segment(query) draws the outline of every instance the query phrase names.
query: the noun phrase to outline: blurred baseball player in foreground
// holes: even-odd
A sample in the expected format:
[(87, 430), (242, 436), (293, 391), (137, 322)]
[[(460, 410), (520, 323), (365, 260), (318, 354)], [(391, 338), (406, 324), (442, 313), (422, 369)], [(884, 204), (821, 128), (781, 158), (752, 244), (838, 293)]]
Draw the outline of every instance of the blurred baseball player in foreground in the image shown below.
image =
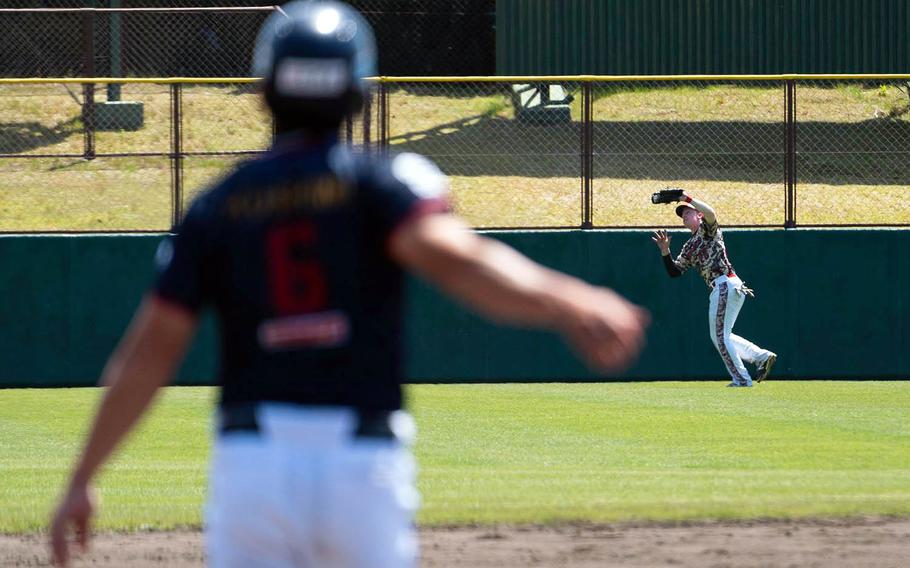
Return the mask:
[(446, 207), (447, 180), (431, 161), (410, 153), (389, 159), (353, 154), (335, 136), (344, 118), (359, 109), (368, 93), (364, 78), (375, 74), (374, 40), (367, 22), (345, 5), (326, 2), (292, 2), (267, 20), (257, 42), (254, 66), (280, 134), (268, 154), (243, 166), (196, 201), (171, 240), (164, 241), (157, 254), (160, 274), (104, 370), (102, 383), (108, 387), (51, 526), (53, 557), (64, 565), (69, 557), (67, 534), (73, 526), (80, 543), (88, 539), (95, 500), (91, 480), (176, 371), (195, 332), (200, 311), (210, 305), (219, 317), (221, 346), (218, 435), (214, 446), (205, 519), (208, 561), (216, 567), (350, 566), (387, 568), (414, 565), (418, 554), (413, 515), (418, 504), (413, 461), (407, 443), (413, 433), (412, 420), (402, 410), (402, 316), (404, 269), (419, 274), (450, 295), (496, 321), (558, 331), (594, 370), (616, 370), (627, 366), (641, 350), (648, 314), (611, 291), (539, 266), (504, 245), (471, 233)]
[(681, 189), (668, 189), (655, 194), (652, 198), (653, 203), (682, 202), (676, 208), (676, 213), (692, 234), (675, 261), (670, 256), (670, 237), (666, 231), (656, 231), (652, 238), (658, 247), (668, 274), (674, 279), (691, 267), (696, 267), (711, 291), (709, 302), (709, 331), (711, 339), (717, 349), (732, 380), (729, 387), (752, 387), (753, 381), (743, 361), (756, 365), (755, 380), (759, 382), (767, 378), (777, 358), (776, 354), (760, 347), (732, 333), (736, 319), (747, 295), (752, 296), (752, 292), (735, 273), (727, 255), (722, 232), (719, 228), (715, 212), (708, 204), (688, 196)]

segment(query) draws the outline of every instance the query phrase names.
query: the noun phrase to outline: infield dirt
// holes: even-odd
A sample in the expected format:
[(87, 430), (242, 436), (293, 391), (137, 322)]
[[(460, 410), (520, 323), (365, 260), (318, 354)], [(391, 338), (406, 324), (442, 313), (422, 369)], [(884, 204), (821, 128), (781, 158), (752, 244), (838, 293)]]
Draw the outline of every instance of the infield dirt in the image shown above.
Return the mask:
[[(448, 527), (421, 529), (422, 565), (428, 567), (584, 567), (607, 566), (746, 567), (769, 566), (829, 567), (901, 567), (910, 556), (910, 519), (865, 518), (846, 520), (761, 521), (729, 523), (684, 523), (672, 525), (609, 525), (575, 524), (551, 526)], [(196, 531), (97, 534), (90, 552), (80, 556), (73, 565), (77, 567), (195, 567), (204, 565), (202, 535)], [(0, 567), (50, 566), (44, 534), (0, 536)]]

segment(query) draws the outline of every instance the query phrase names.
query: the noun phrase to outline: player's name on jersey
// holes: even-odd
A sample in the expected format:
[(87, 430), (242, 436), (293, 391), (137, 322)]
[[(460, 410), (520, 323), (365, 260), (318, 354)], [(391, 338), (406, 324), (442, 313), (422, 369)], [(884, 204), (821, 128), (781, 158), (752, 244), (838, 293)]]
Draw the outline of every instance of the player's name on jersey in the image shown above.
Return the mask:
[(227, 213), (233, 219), (248, 218), (260, 218), (276, 214), (289, 213), (302, 210), (321, 210), (338, 207), (349, 201), (351, 194), (351, 188), (336, 177), (326, 176), (313, 180), (280, 184), (234, 194), (227, 199)]

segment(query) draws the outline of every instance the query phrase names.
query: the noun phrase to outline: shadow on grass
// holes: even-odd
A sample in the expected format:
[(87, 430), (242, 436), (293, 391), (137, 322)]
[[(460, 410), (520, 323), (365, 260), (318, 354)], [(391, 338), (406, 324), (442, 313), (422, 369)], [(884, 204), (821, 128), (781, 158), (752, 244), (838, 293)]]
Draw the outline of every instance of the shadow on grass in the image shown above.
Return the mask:
[(74, 134), (81, 134), (82, 130), (80, 117), (74, 117), (50, 127), (37, 122), (24, 122), (0, 123), (0, 153), (9, 154), (28, 152), (35, 149), (54, 145), (62, 142)]
[[(737, 181), (755, 183), (784, 183), (785, 131), (783, 123), (738, 122), (600, 121), (593, 124), (594, 176), (603, 178)], [(431, 157), (448, 175), (469, 176), (567, 177), (581, 176), (581, 123), (535, 125), (497, 116), (477, 115), (422, 131), (395, 134), (390, 141), (396, 150), (417, 152)], [(852, 123), (804, 122), (797, 126), (797, 169), (801, 183), (840, 184), (910, 184), (910, 121), (879, 119)]]
[(507, 83), (483, 82), (463, 83), (459, 82), (447, 83), (404, 83), (390, 83), (386, 85), (390, 99), (400, 93), (424, 97), (436, 97), (446, 99), (469, 99), (479, 96), (487, 96), (500, 95), (510, 98), (512, 85)]

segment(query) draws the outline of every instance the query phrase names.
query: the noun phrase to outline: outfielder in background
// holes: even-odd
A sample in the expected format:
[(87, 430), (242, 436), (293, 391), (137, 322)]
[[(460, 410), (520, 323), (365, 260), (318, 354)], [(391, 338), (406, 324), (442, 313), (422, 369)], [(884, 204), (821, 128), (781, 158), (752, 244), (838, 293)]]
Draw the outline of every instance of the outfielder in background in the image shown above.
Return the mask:
[(711, 291), (709, 301), (709, 331), (712, 342), (718, 351), (731, 378), (730, 387), (752, 387), (753, 381), (743, 362), (752, 363), (756, 368), (755, 380), (759, 382), (767, 378), (777, 358), (776, 354), (760, 347), (733, 333), (733, 326), (747, 295), (753, 296), (752, 292), (735, 273), (727, 255), (722, 232), (719, 228), (715, 212), (708, 204), (687, 195), (680, 189), (669, 189), (653, 194), (652, 203), (682, 202), (675, 210), (685, 226), (692, 233), (676, 260), (672, 259), (670, 252), (670, 237), (666, 230), (656, 231), (652, 237), (659, 249), (668, 275), (672, 278), (680, 277), (690, 267), (696, 267)]
[(56, 561), (66, 564), (70, 526), (84, 544), (95, 505), (91, 479), (151, 403), (157, 390), (171, 380), (195, 332), (201, 309), (212, 306), (219, 320), (221, 345), (217, 426), (205, 519), (208, 562), (215, 567), (355, 566), (391, 568), (416, 564), (417, 548), (414, 514), (418, 502), (408, 441), (414, 433), (410, 417), (402, 411), (404, 270), (416, 272), (455, 298), (499, 322), (558, 331), (594, 370), (623, 369), (641, 350), (648, 314), (611, 291), (539, 266), (499, 242), (475, 235), (447, 209), (447, 180), (432, 162), (412, 153), (388, 158), (355, 153), (336, 140), (343, 119), (360, 109), (369, 89), (363, 78), (376, 74), (373, 34), (363, 17), (345, 5), (328, 2), (291, 2), (268, 19), (258, 37), (253, 68), (280, 133), (274, 146), (263, 156), (244, 165), (196, 200), (172, 239), (164, 241), (157, 255), (160, 274), (102, 373), (102, 383), (108, 387), (51, 525), (51, 542)]

